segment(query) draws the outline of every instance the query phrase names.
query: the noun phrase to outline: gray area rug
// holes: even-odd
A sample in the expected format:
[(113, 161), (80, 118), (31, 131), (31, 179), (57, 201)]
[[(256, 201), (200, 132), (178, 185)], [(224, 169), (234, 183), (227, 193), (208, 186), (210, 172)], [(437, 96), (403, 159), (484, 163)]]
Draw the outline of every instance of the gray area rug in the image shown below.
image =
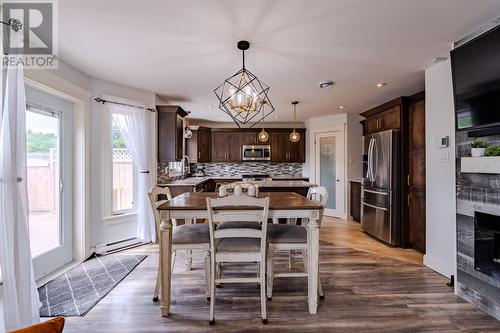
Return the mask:
[(86, 261), (73, 268), (44, 285), (38, 289), (42, 306), (40, 309), (40, 317), (66, 316), (83, 316), (91, 309), (136, 267), (141, 262), (146, 258), (146, 255), (117, 255), (112, 254), (104, 256), (93, 256)]

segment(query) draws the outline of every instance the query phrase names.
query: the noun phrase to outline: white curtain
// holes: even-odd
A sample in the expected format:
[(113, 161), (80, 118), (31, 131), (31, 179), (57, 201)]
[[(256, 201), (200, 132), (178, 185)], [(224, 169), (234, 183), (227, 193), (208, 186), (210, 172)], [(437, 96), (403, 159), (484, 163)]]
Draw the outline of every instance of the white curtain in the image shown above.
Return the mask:
[(137, 237), (146, 243), (156, 241), (156, 233), (153, 215), (148, 197), (148, 193), (152, 186), (151, 161), (151, 156), (150, 133), (149, 122), (150, 112), (146, 110), (115, 104), (109, 104), (113, 122), (119, 130), (132, 157), (137, 166), (138, 172), (137, 205), (138, 216), (137, 227)]
[(0, 130), (0, 258), (4, 288), (3, 298), (5, 326), (7, 330), (23, 327), (40, 321), (39, 314), (40, 302), (34, 278), (29, 235), (26, 157), (26, 105), (23, 69), (21, 65), (16, 68), (8, 68), (3, 109)]

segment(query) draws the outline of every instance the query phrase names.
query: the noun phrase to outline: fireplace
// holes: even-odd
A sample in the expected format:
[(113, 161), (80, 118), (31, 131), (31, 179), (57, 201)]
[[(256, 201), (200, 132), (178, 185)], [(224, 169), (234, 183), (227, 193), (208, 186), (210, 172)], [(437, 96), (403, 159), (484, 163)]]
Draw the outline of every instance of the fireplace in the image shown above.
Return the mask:
[(474, 252), (474, 268), (479, 271), (497, 280), (500, 280), (500, 216), (475, 211), (475, 226), (474, 237), (475, 241)]

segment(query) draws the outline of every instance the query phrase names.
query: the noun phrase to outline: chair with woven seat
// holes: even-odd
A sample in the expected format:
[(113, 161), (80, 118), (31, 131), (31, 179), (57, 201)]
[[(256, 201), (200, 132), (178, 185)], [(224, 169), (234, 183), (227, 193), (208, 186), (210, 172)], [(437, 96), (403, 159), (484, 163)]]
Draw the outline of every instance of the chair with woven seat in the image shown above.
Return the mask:
[[(209, 228), (208, 224), (190, 224), (178, 225), (174, 219), (172, 221), (173, 228), (172, 239), (172, 264), (171, 269), (173, 272), (177, 250), (194, 251), (203, 251), (205, 258), (205, 278), (207, 299), (209, 296), (210, 259), (209, 252)], [(157, 207), (173, 198), (168, 187), (153, 187), (148, 194), (154, 214), (156, 230), (159, 237), (160, 233), (160, 229), (161, 219)], [(153, 299), (154, 302), (157, 302), (161, 283), (161, 260), (159, 260), (157, 278)]]
[[(244, 196), (231, 196), (218, 199), (207, 198), (207, 206), (210, 230), (210, 293), (210, 305), (209, 322), (212, 326), (215, 322), (214, 312), (215, 308), (215, 285), (221, 283), (258, 283), (260, 287), (262, 323), (267, 324), (265, 288), (267, 237), (267, 224), (269, 204), (269, 198), (259, 199), (243, 195)], [(216, 267), (219, 263), (230, 263), (237, 262), (257, 263), (258, 277), (231, 277), (217, 276)], [(217, 223), (221, 223), (220, 227), (215, 227)]]
[[(272, 299), (273, 283), (274, 277), (309, 277), (308, 266), (308, 261), (307, 226), (307, 221), (301, 225), (285, 224), (270, 224), (268, 227), (268, 245), (267, 268), (267, 295), (268, 301)], [(274, 273), (274, 256), (276, 251), (288, 251), (289, 255), (291, 261), (292, 251), (301, 251), (304, 265), (304, 272), (290, 272)], [(320, 223), (323, 217), (323, 213), (328, 197), (328, 192), (326, 188), (322, 186), (309, 188), (307, 199), (319, 201), (323, 207), (320, 214)], [(322, 300), (324, 297), (320, 279), (318, 274), (318, 294)]]

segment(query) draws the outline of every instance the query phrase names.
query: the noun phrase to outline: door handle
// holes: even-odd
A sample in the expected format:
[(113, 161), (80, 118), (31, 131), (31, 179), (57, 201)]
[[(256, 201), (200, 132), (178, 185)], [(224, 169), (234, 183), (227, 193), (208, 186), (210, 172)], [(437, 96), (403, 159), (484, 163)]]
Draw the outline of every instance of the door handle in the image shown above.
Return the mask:
[(201, 151), (199, 151), (198, 154), (198, 159), (202, 158), (201, 157)]
[(387, 211), (388, 211), (388, 209), (383, 207), (378, 206), (369, 204), (365, 202), (362, 203), (362, 204), (369, 207), (380, 210)]

